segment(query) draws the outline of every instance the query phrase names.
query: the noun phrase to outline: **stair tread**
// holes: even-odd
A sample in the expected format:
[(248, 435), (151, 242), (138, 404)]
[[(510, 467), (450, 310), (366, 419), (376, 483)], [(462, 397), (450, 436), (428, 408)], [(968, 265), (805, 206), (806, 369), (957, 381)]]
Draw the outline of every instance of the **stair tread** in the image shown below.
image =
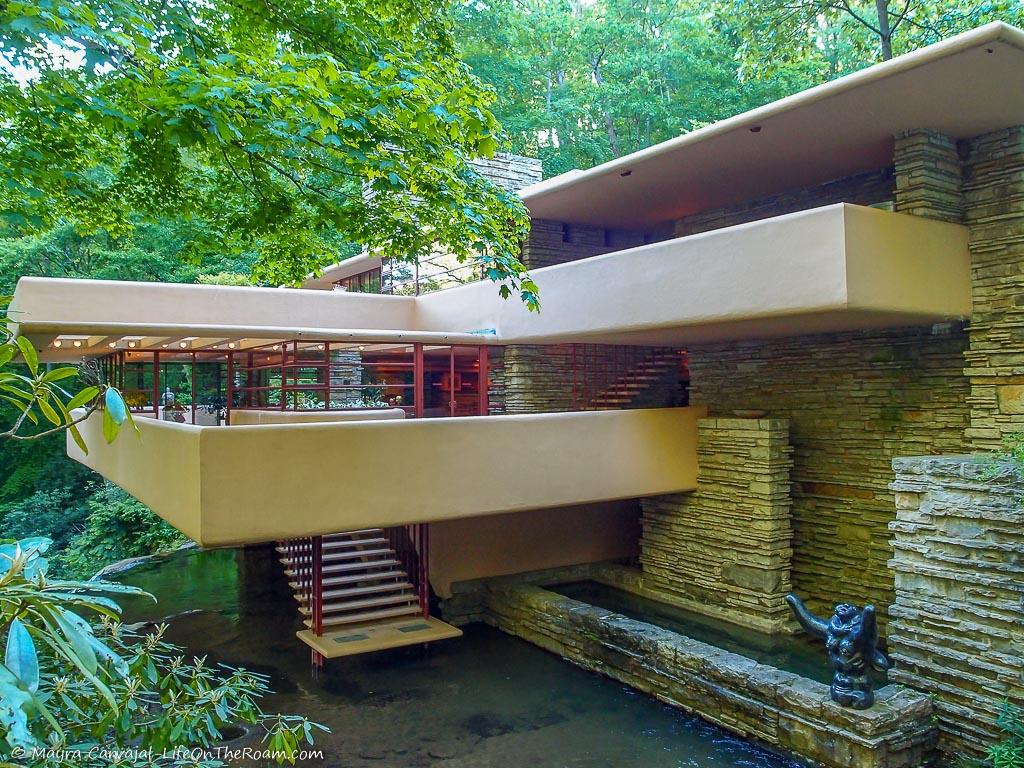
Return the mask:
[[(340, 573), (371, 568), (400, 565), (399, 560), (392, 558), (364, 562), (344, 563), (329, 565), (324, 565), (321, 570), (323, 574), (332, 573)], [(296, 576), (297, 572), (290, 568), (284, 572), (290, 577)]]
[[(418, 604), (349, 615), (325, 617), (322, 623), (324, 627), (363, 622), (381, 618), (408, 615), (417, 615), (421, 613)], [(307, 627), (312, 626), (312, 622), (308, 619), (303, 622)]]
[[(382, 537), (357, 540), (352, 540), (324, 541), (322, 544), (322, 551), (348, 549), (362, 545), (377, 545), (386, 544), (386, 539)], [(279, 546), (275, 549), (280, 555), (289, 555), (293, 550), (286, 546)], [(294, 550), (303, 553), (308, 553), (310, 549), (307, 543), (295, 547)]]
[[(322, 563), (328, 563), (356, 559), (364, 557), (372, 557), (393, 555), (395, 551), (387, 547), (368, 550), (354, 550), (350, 551), (346, 550), (331, 552), (326, 551), (322, 552), (321, 559)], [(292, 558), (284, 557), (283, 560), (290, 561), (285, 564), (289, 564)]]
[[(382, 581), (386, 579), (407, 578), (406, 572), (399, 570), (391, 570), (389, 571), (376, 571), (368, 573), (363, 573), (345, 576), (339, 576), (323, 578), (321, 582), (324, 587), (365, 582)], [(297, 590), (301, 588), (300, 582), (292, 581), (288, 584), (293, 590)]]
[[(401, 594), (375, 597), (359, 600), (330, 602), (325, 599), (323, 606), (323, 614), (329, 614), (368, 608), (374, 608), (414, 602), (418, 602), (418, 597), (410, 591)], [(299, 610), (303, 615), (310, 616), (310, 609), (306, 606), (300, 606)]]
[[(343, 597), (348, 597), (360, 595), (376, 594), (402, 590), (413, 590), (413, 585), (407, 581), (401, 581), (367, 586), (333, 590), (324, 590), (322, 594), (325, 600)], [(302, 591), (295, 591), (295, 597), (299, 602), (304, 603), (308, 601), (307, 595)]]

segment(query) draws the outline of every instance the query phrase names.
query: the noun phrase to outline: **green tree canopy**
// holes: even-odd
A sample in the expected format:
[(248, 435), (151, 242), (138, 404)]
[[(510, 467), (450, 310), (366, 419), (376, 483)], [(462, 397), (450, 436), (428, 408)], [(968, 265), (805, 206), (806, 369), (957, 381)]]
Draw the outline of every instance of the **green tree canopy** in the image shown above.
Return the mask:
[(0, 118), (5, 126), (0, 144), (0, 213), (15, 231), (38, 230), (67, 220), (86, 233), (101, 229), (117, 238), (139, 220), (173, 219), (200, 221), (191, 249), (255, 254), (254, 279), (270, 283), (295, 282), (335, 258), (338, 236), (400, 259), (414, 260), (438, 243), (461, 259), (483, 259), (490, 277), (502, 283), (503, 296), (516, 289), (529, 305), (536, 301), (535, 289), (517, 257), (528, 219), (518, 198), (489, 184), (467, 163), (472, 157), (492, 155), (499, 146), (499, 125), (490, 109), (494, 96), (457, 57), (444, 0), (326, 0), (314, 4), (299, 0), (12, 0), (0, 5)]
[(459, 4), (456, 13), (457, 34), (466, 60), (481, 79), (494, 85), (498, 96), (494, 109), (518, 152), (542, 158), (547, 176), (607, 161), (815, 84), (805, 67), (794, 66), (760, 79), (742, 79), (736, 52), (741, 43), (738, 20), (725, 14), (715, 15), (713, 4), (672, 0), (476, 0)]
[(940, 0), (724, 0), (718, 12), (736, 19), (744, 39), (738, 50), (746, 69), (757, 75), (765, 75), (796, 64), (813, 68), (822, 79), (837, 77), (995, 20), (1017, 25), (1024, 23), (1024, 5), (1018, 0), (985, 0), (981, 2), (951, 2)]

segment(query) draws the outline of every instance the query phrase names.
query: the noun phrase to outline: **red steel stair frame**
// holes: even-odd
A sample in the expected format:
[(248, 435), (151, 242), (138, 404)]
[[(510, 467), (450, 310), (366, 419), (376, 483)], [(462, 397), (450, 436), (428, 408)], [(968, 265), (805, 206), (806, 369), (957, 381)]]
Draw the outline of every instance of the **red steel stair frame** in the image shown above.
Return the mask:
[(630, 407), (640, 395), (648, 390), (674, 369), (681, 371), (685, 361), (684, 352), (671, 348), (657, 348), (653, 350), (635, 347), (610, 347), (598, 345), (574, 345), (572, 356), (573, 378), (573, 409), (582, 411), (599, 410), (616, 410)]
[[(427, 525), (419, 524), (386, 529), (366, 529), (278, 542), (277, 549), (305, 625), (314, 635), (321, 636), (327, 629), (401, 617), (429, 616), (428, 549)], [(313, 650), (313, 663), (319, 667), (324, 660)]]

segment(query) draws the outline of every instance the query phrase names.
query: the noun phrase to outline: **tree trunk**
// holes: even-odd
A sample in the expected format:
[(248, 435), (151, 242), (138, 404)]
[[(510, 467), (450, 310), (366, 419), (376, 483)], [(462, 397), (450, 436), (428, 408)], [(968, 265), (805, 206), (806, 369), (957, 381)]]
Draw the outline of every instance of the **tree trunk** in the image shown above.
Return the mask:
[(889, 60), (893, 58), (892, 45), (892, 33), (889, 22), (888, 13), (888, 0), (875, 0), (875, 4), (878, 21), (878, 30), (880, 39), (882, 56), (883, 60)]
[[(621, 157), (621, 152), (618, 135), (614, 123), (613, 118), (607, 110), (601, 109), (609, 142), (610, 148), (614, 157)], [(600, 72), (600, 60), (598, 58), (592, 62), (592, 70), (595, 84), (600, 88), (603, 84), (603, 79)]]

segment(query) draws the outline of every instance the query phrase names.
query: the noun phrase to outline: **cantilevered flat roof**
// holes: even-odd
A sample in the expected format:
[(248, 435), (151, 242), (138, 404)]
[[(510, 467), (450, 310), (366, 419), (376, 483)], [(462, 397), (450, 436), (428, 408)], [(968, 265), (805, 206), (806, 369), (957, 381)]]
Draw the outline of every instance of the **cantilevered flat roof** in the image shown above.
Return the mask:
[(959, 140), (1024, 123), (1024, 31), (996, 22), (584, 171), (560, 175), (522, 190), (521, 195), (534, 218), (610, 227), (642, 228), (701, 211), (811, 185), (886, 166), (892, 162), (893, 136), (909, 129), (932, 129)]
[(534, 270), (544, 310), (530, 314), (518, 300), (501, 301), (492, 282), (479, 282), (417, 297), (265, 288), (34, 278), (20, 279), (10, 313), (20, 333), (30, 338), (46, 361), (104, 354), (112, 348), (155, 349), (242, 349), (281, 340), (447, 344), (509, 344), (578, 342), (682, 345), (707, 341), (935, 323), (968, 316), (971, 308), (968, 230), (960, 225), (847, 204), (837, 204)]

